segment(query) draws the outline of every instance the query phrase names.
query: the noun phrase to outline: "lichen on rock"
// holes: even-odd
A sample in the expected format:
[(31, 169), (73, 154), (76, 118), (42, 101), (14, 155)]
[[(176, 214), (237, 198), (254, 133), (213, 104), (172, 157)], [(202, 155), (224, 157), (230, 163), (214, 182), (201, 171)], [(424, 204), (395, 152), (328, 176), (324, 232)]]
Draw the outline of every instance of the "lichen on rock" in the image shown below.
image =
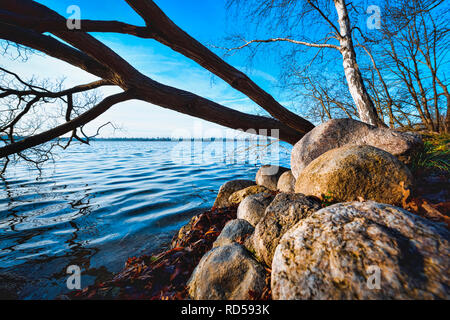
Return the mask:
[(195, 300), (247, 300), (251, 299), (253, 295), (257, 296), (261, 295), (265, 285), (265, 271), (263, 267), (255, 261), (245, 248), (239, 244), (235, 243), (218, 247), (205, 254), (198, 265), (195, 269), (188, 283), (188, 289), (190, 297)]
[(260, 194), (251, 195), (245, 198), (239, 205), (237, 212), (237, 218), (247, 220), (252, 226), (256, 226), (259, 221), (263, 218), (266, 209), (270, 204), (273, 200), (275, 196), (271, 194), (267, 193), (258, 193)]
[(255, 253), (255, 256), (262, 261), (269, 267), (272, 263), (272, 258), (279, 241), (284, 234), (286, 232), (299, 221), (316, 211), (320, 209), (320, 205), (318, 201), (302, 194), (286, 193), (279, 193), (267, 208), (264, 216), (256, 226), (255, 231), (246, 244), (249, 250)]
[(264, 165), (259, 168), (259, 169), (256, 175), (255, 180), (257, 184), (265, 187), (271, 190), (276, 191), (277, 189), (278, 180), (283, 173), (289, 170), (289, 169), (284, 167), (273, 165)]
[(254, 194), (264, 193), (267, 194), (272, 194), (271, 190), (270, 190), (265, 187), (257, 185), (253, 185), (241, 190), (237, 191), (230, 195), (230, 196), (228, 200), (229, 205), (234, 206), (238, 205), (247, 197)]
[(396, 205), (400, 204), (413, 184), (413, 178), (408, 168), (392, 155), (380, 149), (370, 146), (357, 146), (349, 145), (328, 151), (313, 161), (301, 172), (296, 181), (295, 192), (322, 198), (330, 197), (336, 202), (350, 201), (363, 199)]
[(255, 185), (255, 182), (250, 180), (234, 180), (224, 183), (220, 188), (218, 194), (216, 198), (213, 206), (217, 208), (224, 208), (230, 206), (228, 199), (230, 195), (237, 191), (244, 189), (250, 186)]
[(301, 220), (283, 236), (273, 258), (271, 285), (274, 299), (449, 299), (450, 275), (450, 259), (449, 232), (441, 226), (393, 206), (370, 201), (362, 202), (340, 203), (320, 210)]

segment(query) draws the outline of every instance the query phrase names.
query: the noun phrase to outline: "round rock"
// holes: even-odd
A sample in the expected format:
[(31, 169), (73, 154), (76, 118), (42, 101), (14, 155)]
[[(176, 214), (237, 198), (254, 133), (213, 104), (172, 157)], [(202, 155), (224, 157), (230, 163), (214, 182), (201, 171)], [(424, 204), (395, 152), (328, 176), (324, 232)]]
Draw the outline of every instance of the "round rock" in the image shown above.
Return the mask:
[(412, 186), (412, 176), (409, 170), (394, 156), (380, 149), (370, 146), (356, 146), (350, 145), (328, 151), (313, 161), (301, 172), (296, 181), (295, 192), (311, 195), (324, 199), (329, 198), (338, 202), (350, 201), (363, 199), (392, 204), (400, 204), (407, 193), (404, 191)]
[(250, 186), (255, 185), (255, 182), (250, 180), (233, 180), (227, 182), (220, 187), (219, 191), (213, 206), (218, 208), (222, 208), (230, 206), (228, 199), (230, 195), (237, 191), (244, 189)]
[(399, 208), (389, 205), (372, 202), (353, 202), (337, 204), (320, 210), (302, 220), (284, 235), (275, 253), (272, 266), (271, 286), (274, 299), (288, 300), (295, 299), (443, 299), (449, 299), (450, 279), (449, 275), (450, 265), (449, 232), (440, 225), (424, 219)]
[(289, 170), (289, 169), (283, 167), (272, 165), (263, 165), (258, 171), (256, 175), (256, 183), (269, 189), (275, 191), (277, 190), (277, 184), (280, 177), (283, 173)]
[(301, 172), (311, 162), (327, 151), (347, 145), (370, 145), (386, 151), (403, 159), (407, 159), (411, 153), (419, 147), (423, 145), (420, 135), (394, 131), (388, 128), (378, 128), (356, 120), (350, 119), (332, 119), (316, 127), (305, 135), (300, 141), (296, 143), (291, 152), (291, 167), (294, 177), (297, 178)]
[(277, 187), (278, 190), (282, 192), (294, 192), (295, 188), (295, 178), (293, 175), (291, 170), (290, 170), (283, 173), (278, 180)]
[(223, 229), (219, 236), (216, 240), (213, 245), (214, 248), (220, 246), (228, 245), (240, 240), (245, 240), (248, 236), (252, 234), (254, 230), (254, 228), (250, 223), (245, 220), (241, 219), (235, 219), (228, 222)]
[(258, 193), (260, 194), (251, 195), (245, 198), (239, 205), (237, 211), (237, 219), (244, 219), (249, 222), (252, 226), (256, 226), (261, 219), (264, 215), (266, 209), (275, 197), (271, 194), (265, 193)]
[(284, 234), (286, 232), (299, 221), (316, 211), (320, 209), (320, 205), (318, 201), (302, 194), (286, 193), (279, 193), (267, 208), (264, 216), (256, 226), (255, 231), (248, 241), (249, 248), (259, 260), (265, 262), (267, 266), (271, 266), (274, 253), (279, 241)]
[(265, 271), (263, 267), (255, 261), (245, 249), (240, 245), (235, 243), (225, 246), (221, 246), (214, 249), (205, 254), (198, 265), (195, 269), (188, 283), (188, 291), (191, 298), (195, 300), (249, 300), (253, 295), (260, 296), (265, 286)]

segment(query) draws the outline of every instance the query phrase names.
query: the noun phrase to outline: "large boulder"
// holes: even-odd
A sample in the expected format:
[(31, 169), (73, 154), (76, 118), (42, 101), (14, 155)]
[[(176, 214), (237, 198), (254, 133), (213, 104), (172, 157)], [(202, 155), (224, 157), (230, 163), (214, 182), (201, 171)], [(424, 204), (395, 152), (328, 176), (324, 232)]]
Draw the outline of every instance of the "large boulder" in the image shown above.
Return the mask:
[(289, 170), (288, 168), (272, 165), (265, 165), (261, 166), (256, 175), (256, 176), (255, 180), (257, 184), (265, 187), (271, 190), (276, 191), (277, 189), (277, 184), (280, 177), (283, 173)]
[(443, 227), (399, 208), (369, 201), (364, 202), (340, 203), (320, 210), (302, 220), (283, 236), (273, 258), (271, 281), (273, 298), (282, 300), (307, 299), (450, 299), (450, 253), (449, 232)]
[(235, 219), (228, 222), (225, 226), (213, 245), (214, 248), (217, 247), (231, 244), (237, 241), (244, 240), (250, 235), (254, 232), (254, 228), (248, 221), (241, 219)]
[(243, 219), (249, 222), (252, 226), (256, 226), (261, 219), (264, 215), (266, 209), (273, 200), (275, 195), (268, 193), (260, 193), (258, 194), (250, 195), (243, 200), (239, 205), (237, 211), (237, 219)]
[(316, 127), (305, 135), (300, 141), (296, 143), (291, 152), (291, 167), (294, 177), (297, 178), (302, 170), (312, 161), (329, 150), (347, 145), (370, 145), (386, 151), (398, 157), (406, 161), (413, 150), (422, 145), (422, 140), (419, 135), (411, 133), (405, 133), (394, 131), (388, 128), (378, 128), (356, 120), (348, 119), (333, 119)]
[(412, 176), (409, 170), (395, 157), (389, 153), (371, 146), (357, 146), (349, 145), (336, 149), (330, 150), (311, 162), (300, 174), (296, 180), (295, 191), (296, 192), (323, 198), (330, 198), (338, 202), (350, 201), (363, 199), (392, 204), (400, 204), (408, 193), (404, 191), (412, 186)]
[(218, 194), (214, 203), (214, 207), (221, 208), (231, 206), (227, 199), (231, 196), (230, 195), (237, 191), (244, 189), (250, 186), (255, 185), (255, 182), (250, 180), (233, 180), (227, 182), (220, 187)]
[(277, 187), (278, 190), (282, 192), (294, 192), (295, 188), (295, 178), (293, 175), (291, 170), (290, 170), (283, 173), (278, 180)]
[(321, 208), (319, 202), (315, 199), (306, 196), (302, 194), (286, 193), (279, 193), (267, 208), (264, 216), (256, 226), (255, 231), (246, 244), (259, 260), (265, 262), (267, 266), (271, 266), (274, 253), (279, 241), (284, 234), (286, 232), (299, 221)]
[(188, 283), (188, 291), (191, 298), (195, 300), (249, 300), (253, 295), (260, 296), (265, 286), (265, 271), (263, 267), (255, 261), (242, 245), (236, 243), (225, 246), (221, 246), (214, 249), (205, 254), (195, 269)]
[(245, 198), (251, 195), (260, 193), (271, 194), (272, 192), (264, 186), (254, 185), (241, 190), (235, 192), (229, 196), (228, 201), (229, 205), (236, 206), (240, 204)]

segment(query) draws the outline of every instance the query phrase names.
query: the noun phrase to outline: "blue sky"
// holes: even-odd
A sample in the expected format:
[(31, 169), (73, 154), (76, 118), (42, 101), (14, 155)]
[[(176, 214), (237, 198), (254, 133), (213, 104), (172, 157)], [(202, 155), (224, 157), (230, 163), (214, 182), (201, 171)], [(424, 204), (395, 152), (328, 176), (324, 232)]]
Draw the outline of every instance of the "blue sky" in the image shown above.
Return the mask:
[[(155, 41), (117, 34), (94, 34), (94, 36), (112, 48), (142, 72), (154, 79), (166, 84), (190, 91), (232, 108), (251, 113), (265, 114), (264, 111), (244, 96), (219, 79), (190, 60)], [(103, 132), (103, 136), (145, 137), (181, 135), (223, 136), (225, 131), (222, 127), (146, 103), (138, 101), (132, 101), (117, 105), (92, 123), (89, 127), (92, 131), (99, 125), (111, 121), (122, 128), (114, 133), (107, 129)], [(225, 0), (160, 0), (156, 2), (175, 23), (205, 45), (220, 44), (222, 39), (235, 28), (239, 27), (228, 22)], [(141, 18), (122, 0), (94, 1), (90, 0), (42, 0), (37, 1), (68, 17), (67, 8), (71, 5), (80, 6), (82, 19), (111, 20), (118, 20), (134, 24), (143, 25)], [(95, 78), (84, 72), (67, 64), (45, 56), (33, 56), (25, 63), (0, 58), (0, 64), (17, 72), (25, 78), (36, 75), (42, 78), (59, 78), (66, 77), (65, 84), (70, 86), (91, 81)], [(279, 69), (276, 64), (265, 61), (257, 61), (248, 69), (246, 55), (238, 53), (226, 59), (234, 66), (244, 71), (257, 83), (281, 102), (287, 104), (276, 87)], [(105, 89), (103, 95), (109, 94), (116, 91)], [(215, 53), (223, 54), (220, 50)]]

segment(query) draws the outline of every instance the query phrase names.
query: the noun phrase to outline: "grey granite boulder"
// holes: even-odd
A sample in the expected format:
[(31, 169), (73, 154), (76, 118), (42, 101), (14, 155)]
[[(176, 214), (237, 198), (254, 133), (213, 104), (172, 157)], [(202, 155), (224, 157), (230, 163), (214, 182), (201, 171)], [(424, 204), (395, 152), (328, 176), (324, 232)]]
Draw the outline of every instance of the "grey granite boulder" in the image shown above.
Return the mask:
[(230, 195), (237, 191), (244, 189), (250, 186), (255, 185), (255, 182), (250, 180), (233, 180), (227, 182), (220, 187), (218, 194), (214, 203), (214, 207), (221, 208), (230, 206), (230, 203), (228, 201)]
[(261, 166), (256, 175), (256, 176), (255, 180), (257, 184), (265, 187), (271, 190), (275, 191), (277, 190), (277, 186), (278, 180), (283, 173), (289, 170), (289, 169), (283, 167), (272, 165), (264, 165), (262, 166)]
[(272, 258), (279, 241), (286, 231), (287, 231), (299, 221), (316, 211), (320, 209), (320, 205), (318, 201), (302, 194), (286, 193), (279, 193), (267, 208), (264, 216), (256, 226), (255, 231), (248, 241), (249, 250), (253, 252), (258, 259), (264, 262), (270, 267), (272, 263)]
[(228, 222), (223, 229), (219, 236), (216, 240), (213, 245), (214, 248), (220, 246), (228, 245), (233, 243), (233, 242), (245, 240), (248, 236), (252, 234), (254, 230), (254, 228), (250, 223), (245, 220), (241, 219), (235, 219)]
[(294, 177), (297, 178), (302, 170), (311, 162), (318, 157), (329, 150), (347, 145), (370, 145), (378, 148), (397, 156), (402, 160), (407, 160), (410, 154), (419, 147), (423, 145), (420, 135), (409, 133), (398, 132), (387, 128), (378, 128), (356, 120), (348, 119), (333, 119), (316, 127), (305, 135), (300, 141), (296, 143), (291, 153), (291, 167)]
[(335, 300), (350, 299), (450, 299), (450, 247), (448, 230), (440, 225), (393, 206), (371, 202), (360, 202), (342, 203), (321, 209), (299, 222), (283, 236), (273, 258), (271, 284), (273, 299), (289, 300), (294, 299), (331, 299)]
[(274, 195), (266, 193), (260, 193), (258, 194), (250, 195), (243, 200), (239, 205), (237, 211), (237, 219), (244, 219), (248, 221), (252, 226), (256, 226), (261, 219), (264, 215), (266, 209), (275, 197)]
[(371, 146), (358, 146), (349, 145), (328, 151), (314, 160), (301, 172), (296, 181), (295, 192), (311, 195), (321, 198), (329, 197), (337, 202), (351, 201), (360, 199), (369, 200), (396, 205), (402, 203), (413, 183), (412, 176), (408, 168), (395, 157), (389, 153)]
[(257, 296), (261, 294), (265, 286), (265, 271), (263, 267), (255, 261), (244, 247), (236, 243), (228, 245), (217, 247), (205, 254), (195, 269), (188, 283), (188, 291), (191, 298), (195, 300), (247, 300), (251, 299), (253, 295)]
[(295, 183), (296, 181), (294, 176), (293, 175), (291, 170), (290, 170), (283, 173), (278, 180), (277, 187), (278, 190), (282, 192), (294, 192), (295, 187)]

